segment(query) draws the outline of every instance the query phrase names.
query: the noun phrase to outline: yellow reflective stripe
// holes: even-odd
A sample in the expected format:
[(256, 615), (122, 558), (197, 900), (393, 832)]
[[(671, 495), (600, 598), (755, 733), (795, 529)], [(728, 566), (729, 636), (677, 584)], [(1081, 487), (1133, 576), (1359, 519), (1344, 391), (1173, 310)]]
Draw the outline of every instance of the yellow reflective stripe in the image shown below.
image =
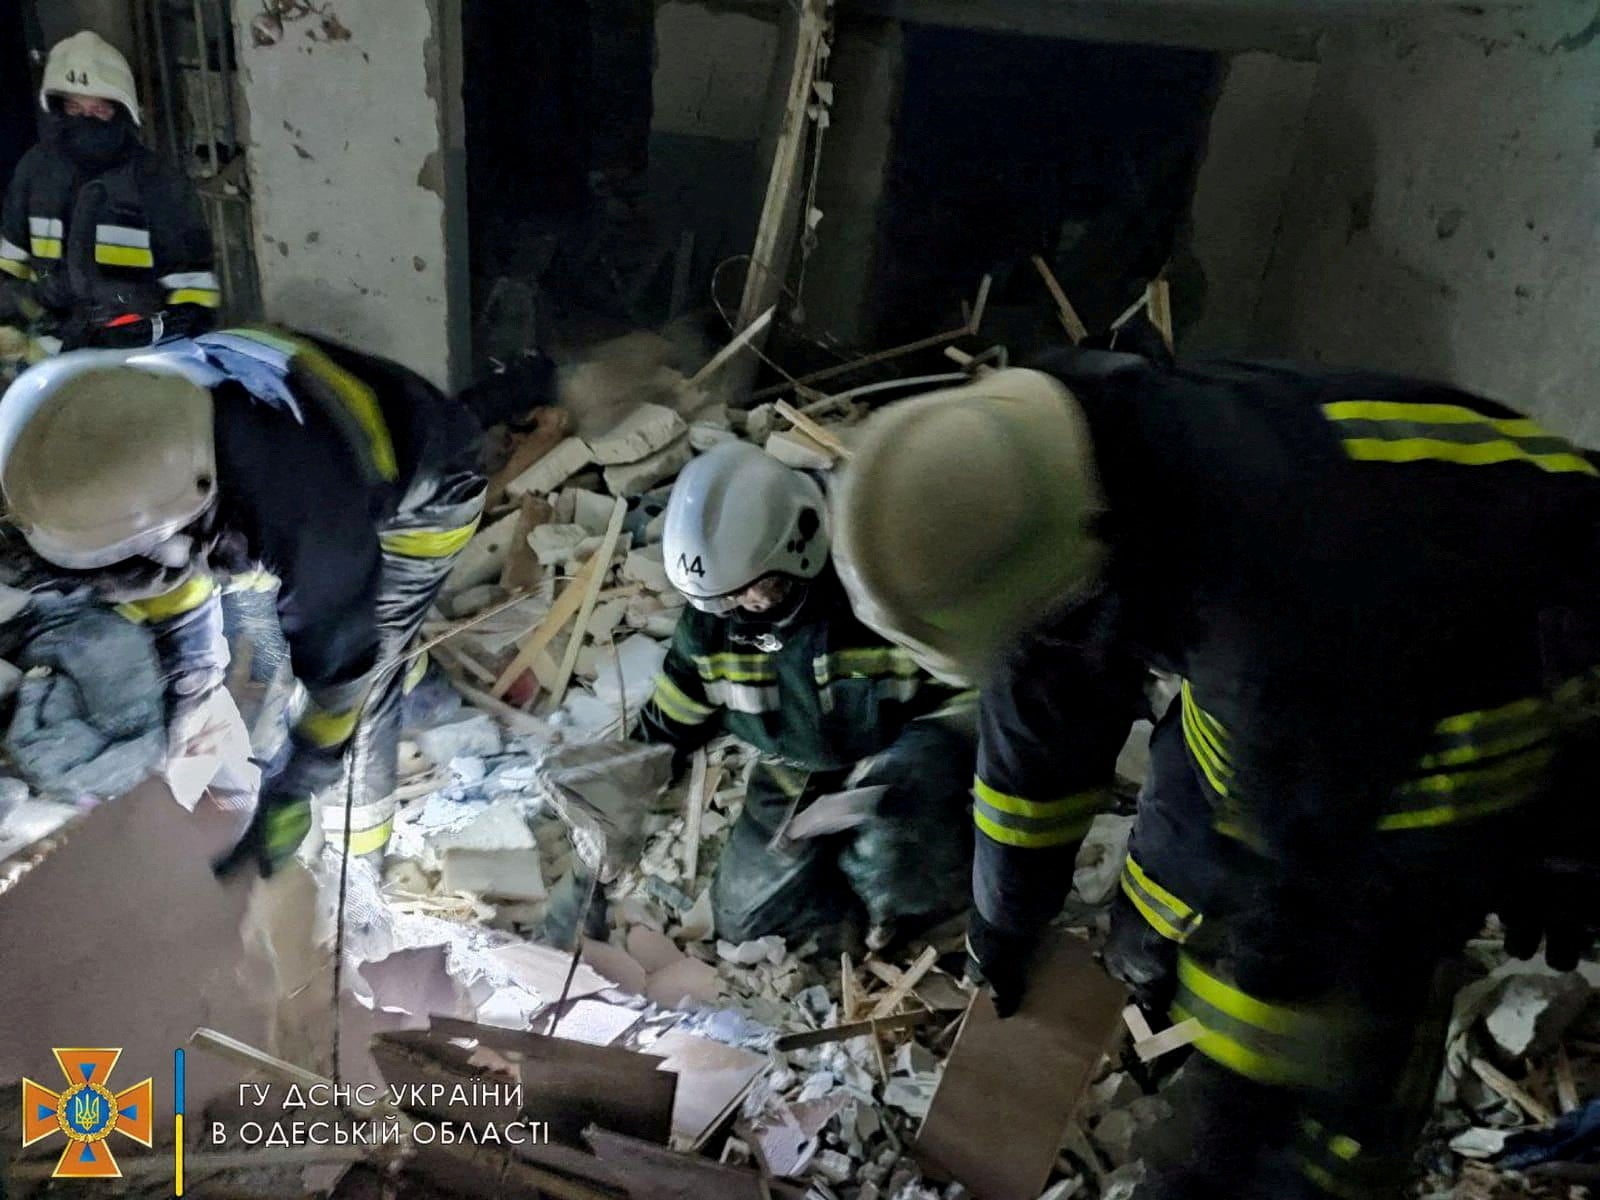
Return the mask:
[(221, 293), (217, 290), (197, 288), (183, 288), (168, 292), (167, 303), (175, 305), (180, 304), (193, 304), (209, 308), (218, 308), (221, 304)]
[(997, 791), (978, 778), (974, 782), (974, 789), (979, 799), (989, 806), (1001, 812), (1037, 820), (1055, 820), (1094, 812), (1105, 805), (1106, 794), (1104, 789), (1089, 790), (1051, 801), (1035, 801)]
[(1344, 440), (1343, 445), (1350, 457), (1360, 461), (1399, 463), (1434, 460), (1472, 466), (1489, 465), (1525, 461), (1554, 473), (1600, 474), (1587, 460), (1575, 454), (1559, 453), (1532, 453), (1510, 441), (1470, 443), (1457, 443), (1426, 438), (1409, 438), (1390, 440), (1361, 438)]
[(1396, 831), (1435, 827), (1462, 821), (1473, 820), (1513, 808), (1532, 799), (1535, 793), (1526, 790), (1501, 793), (1481, 800), (1462, 803), (1448, 803), (1429, 808), (1403, 811), (1388, 814), (1378, 819), (1377, 828), (1381, 831)]
[(1180, 943), (1186, 940), (1188, 934), (1175, 925), (1139, 891), (1126, 873), (1118, 879), (1121, 889), (1148, 923), (1159, 933), (1169, 940)]
[[(353, 831), (348, 837), (348, 853), (354, 856), (360, 856), (380, 851), (386, 846), (391, 837), (394, 819), (390, 818), (370, 829)], [(335, 833), (330, 836), (329, 840), (332, 845), (342, 850), (345, 844), (343, 835)]]
[(1198, 916), (1193, 908), (1171, 892), (1152, 879), (1130, 853), (1125, 860), (1125, 868), (1139, 886), (1152, 897), (1168, 908), (1178, 918), (1185, 921)]
[(390, 434), (373, 390), (335, 362), (317, 345), (308, 340), (253, 326), (247, 326), (226, 331), (234, 336), (251, 339), (269, 347), (302, 366), (331, 390), (346, 414), (354, 420), (366, 441), (373, 467), (381, 479), (392, 482), (398, 478), (398, 467)]
[(715, 712), (714, 708), (696, 701), (675, 684), (664, 672), (656, 676), (652, 699), (667, 716), (678, 723), (692, 725), (703, 723)]
[(32, 281), (35, 277), (35, 273), (27, 262), (17, 260), (5, 257), (0, 257), (0, 270), (16, 278), (26, 281)]
[[(1275, 1056), (1267, 1054), (1246, 1045), (1234, 1038), (1205, 1026), (1206, 1032), (1194, 1042), (1196, 1050), (1238, 1074), (1262, 1083), (1281, 1084), (1300, 1082), (1301, 1074), (1292, 1065)], [(1191, 1018), (1191, 1014), (1181, 1004), (1175, 1003), (1169, 1009), (1174, 1024)]]
[(295, 728), (298, 736), (320, 748), (331, 748), (347, 742), (354, 732), (360, 717), (361, 707), (357, 705), (345, 711), (330, 712), (312, 707), (298, 721)]
[[(127, 268), (154, 268), (153, 252), (148, 247), (136, 247), (100, 242), (95, 245), (95, 261), (99, 264)], [(56, 256), (59, 257), (59, 249)]]
[(1523, 731), (1494, 740), (1452, 747), (1425, 755), (1416, 764), (1423, 769), (1457, 766), (1483, 759), (1490, 759), (1536, 747), (1553, 736), (1554, 730), (1552, 725), (1535, 725)]
[(1270, 1033), (1292, 1036), (1303, 1033), (1306, 1022), (1302, 1016), (1288, 1009), (1261, 1001), (1209, 974), (1190, 955), (1182, 954), (1179, 959), (1178, 970), (1179, 983), (1222, 1014)]
[(907, 678), (914, 677), (921, 672), (915, 660), (904, 651), (891, 647), (879, 647), (844, 650), (816, 657), (813, 664), (815, 681), (821, 686), (841, 677), (893, 675)]
[(1486, 766), (1408, 779), (1397, 790), (1403, 796), (1433, 795), (1455, 793), (1503, 784), (1519, 777), (1541, 773), (1550, 765), (1555, 756), (1554, 746), (1537, 747), (1514, 758)]
[(30, 237), (32, 255), (36, 258), (57, 259), (62, 258), (62, 242), (59, 238), (41, 237)]
[(1217, 795), (1226, 797), (1229, 793), (1227, 778), (1231, 772), (1219, 756), (1200, 725), (1197, 714), (1198, 710), (1185, 684), (1182, 696), (1181, 718), (1186, 744)]
[(1425, 424), (1475, 424), (1489, 426), (1510, 436), (1542, 437), (1550, 435), (1536, 422), (1526, 418), (1498, 419), (1459, 405), (1425, 403), (1357, 400), (1329, 403), (1322, 407), (1331, 420), (1355, 420), (1386, 421)]
[(380, 534), (380, 543), (384, 551), (405, 557), (429, 559), (445, 558), (457, 553), (469, 542), (478, 526), (478, 519), (474, 518), (470, 523), (451, 529), (443, 530), (413, 529), (385, 531)]
[(979, 830), (996, 842), (1006, 845), (1024, 848), (1043, 848), (1068, 844), (1081, 839), (1085, 828), (1080, 825), (1070, 825), (1042, 831), (1027, 831), (1015, 829), (1000, 824), (984, 814), (981, 808), (974, 807), (975, 822)]
[(272, 573), (263, 569), (255, 569), (236, 573), (228, 578), (224, 590), (230, 592), (271, 592), (279, 586), (279, 579)]
[(165, 621), (195, 610), (207, 601), (217, 589), (215, 583), (208, 575), (191, 579), (168, 592), (148, 599), (128, 602), (117, 606), (119, 613), (139, 623)]
[(1526, 697), (1495, 709), (1477, 711), (1451, 716), (1437, 722), (1433, 729), (1440, 734), (1456, 734), (1473, 732), (1488, 724), (1533, 717), (1540, 714), (1547, 706), (1547, 702), (1539, 697)]
[(1327, 1147), (1334, 1156), (1344, 1161), (1352, 1161), (1360, 1155), (1362, 1148), (1359, 1142), (1347, 1135), (1341, 1134), (1335, 1134), (1328, 1139)]
[(771, 683), (777, 680), (776, 666), (771, 657), (766, 655), (742, 655), (727, 653), (708, 656), (693, 656), (692, 660), (703, 680), (710, 682), (720, 679), (744, 683)]
[(402, 682), (402, 693), (409, 694), (421, 683), (427, 672), (431, 657), (424, 651), (414, 657)]

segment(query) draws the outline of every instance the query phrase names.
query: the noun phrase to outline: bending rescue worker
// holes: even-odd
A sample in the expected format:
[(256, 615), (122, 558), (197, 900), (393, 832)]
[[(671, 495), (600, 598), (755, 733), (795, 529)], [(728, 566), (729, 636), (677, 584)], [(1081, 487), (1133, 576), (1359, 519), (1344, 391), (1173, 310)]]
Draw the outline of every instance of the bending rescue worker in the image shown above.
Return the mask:
[(982, 678), (971, 950), (1004, 1015), (1026, 1000), (1030, 952), (1069, 888), (1074, 851), (1103, 800), (1151, 667), (1182, 677), (1181, 696), (1158, 723), (1105, 961), (1146, 1003), (1205, 1026), (1184, 1085), (1198, 1118), (1188, 1160), (1163, 1167), (1136, 1193), (1140, 1198), (1398, 1197), (1439, 1074), (1449, 1002), (1442, 969), (1497, 911), (1516, 956), (1544, 945), (1551, 965), (1569, 970), (1591, 939), (1599, 893), (1593, 785), (1600, 677), (1600, 483), (1594, 458), (1503, 406), (1442, 386), (1372, 373), (1233, 362), (1163, 367), (1125, 354), (1074, 352), (890, 407), (871, 419), (840, 484), (835, 520), (841, 574), (863, 619), (942, 671)]
[(222, 296), (212, 268), (213, 242), (196, 194), (186, 175), (139, 142), (140, 112), (133, 75), (123, 55), (94, 32), (83, 31), (56, 44), (47, 58), (39, 101), (47, 113), (44, 139), (24, 156), (11, 178), (0, 217), (0, 322), (23, 325), (61, 340), (64, 348), (145, 345), (165, 336), (197, 334), (213, 327)]
[[(869, 631), (854, 617), (830, 562), (826, 499), (820, 482), (745, 443), (729, 443), (698, 457), (679, 477), (666, 510), (663, 552), (670, 580), (688, 601), (637, 736), (675, 747), (680, 761), (719, 733), (730, 732), (759, 751), (743, 809), (717, 867), (712, 893), (717, 935), (736, 942), (771, 934), (798, 935), (866, 913), (869, 944), (878, 949), (911, 926), (962, 910), (971, 844), (966, 815), (973, 743), (947, 690), (923, 675), (910, 655)], [(786, 836), (789, 819), (845, 791), (855, 792), (857, 824), (843, 831), (798, 838)]]
[[(70, 582), (83, 583), (153, 629), (164, 674), (175, 741), (223, 678), (225, 659), (217, 579), (262, 569), (279, 577), (277, 608), (293, 669), (310, 700), (292, 730), (287, 758), (267, 774), (253, 825), (221, 870), (252, 860), (267, 874), (291, 857), (309, 830), (312, 795), (324, 793), (323, 828), (331, 846), (342, 845), (347, 803), (351, 854), (381, 854), (392, 828), (402, 690), (420, 678), (426, 659), (405, 657), (451, 564), (476, 528), (484, 497), (476, 422), (466, 409), (399, 365), (293, 333), (241, 328), (136, 352), (84, 350), (65, 354), (28, 369), (0, 400), (0, 485), (12, 518), (34, 551)], [(349, 750), (348, 788), (334, 788)]]

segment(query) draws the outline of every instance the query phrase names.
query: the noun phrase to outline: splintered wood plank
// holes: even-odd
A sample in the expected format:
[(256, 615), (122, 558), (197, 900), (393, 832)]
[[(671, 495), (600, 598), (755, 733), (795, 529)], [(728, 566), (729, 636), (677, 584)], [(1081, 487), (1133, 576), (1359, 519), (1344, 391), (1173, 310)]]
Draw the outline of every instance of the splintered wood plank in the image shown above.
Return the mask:
[(1020, 1011), (1003, 1021), (996, 1017), (989, 988), (979, 992), (970, 1006), (913, 1150), (926, 1169), (946, 1174), (963, 1184), (977, 1200), (1034, 1200), (1044, 1188), (1084, 1090), (1119, 1033), (1127, 992), (1096, 964), (1087, 945), (1063, 932), (1053, 932), (1038, 952)]

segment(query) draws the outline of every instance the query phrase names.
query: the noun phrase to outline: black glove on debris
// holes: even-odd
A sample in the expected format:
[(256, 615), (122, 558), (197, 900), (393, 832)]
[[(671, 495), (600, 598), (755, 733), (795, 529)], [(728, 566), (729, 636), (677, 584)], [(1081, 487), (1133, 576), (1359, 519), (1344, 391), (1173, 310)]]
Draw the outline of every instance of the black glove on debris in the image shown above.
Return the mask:
[(1030, 965), (1038, 944), (1037, 937), (1005, 932), (990, 924), (974, 909), (969, 917), (967, 937), (967, 978), (976, 983), (987, 983), (992, 990), (997, 1015), (1003, 1019), (1016, 1013), (1024, 995)]

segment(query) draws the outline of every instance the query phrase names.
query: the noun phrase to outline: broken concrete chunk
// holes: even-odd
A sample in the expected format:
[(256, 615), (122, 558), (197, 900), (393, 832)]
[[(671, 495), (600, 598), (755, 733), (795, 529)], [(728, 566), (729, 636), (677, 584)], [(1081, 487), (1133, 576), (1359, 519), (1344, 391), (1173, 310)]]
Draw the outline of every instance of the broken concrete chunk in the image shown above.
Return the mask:
[(525, 471), (507, 484), (506, 490), (509, 497), (518, 498), (525, 494), (545, 495), (554, 491), (569, 478), (592, 461), (588, 445), (581, 438), (569, 437), (562, 441)]
[(660, 451), (684, 435), (687, 427), (678, 413), (661, 405), (639, 404), (607, 433), (587, 439), (593, 461), (603, 466), (635, 463)]
[(502, 800), (487, 805), (479, 815), (463, 826), (436, 834), (429, 842), (441, 864), (441, 886), (444, 890), (519, 900), (542, 900), (546, 895), (536, 842), (516, 801)]
[(725, 961), (740, 966), (753, 966), (763, 963), (777, 964), (782, 962), (787, 953), (786, 943), (782, 937), (771, 935), (762, 938), (744, 942), (737, 945), (725, 940), (719, 940), (717, 947), (718, 956)]
[(562, 491), (558, 499), (558, 515), (566, 521), (583, 526), (592, 535), (599, 536), (606, 532), (615, 504), (614, 499), (601, 493), (578, 488), (569, 488)]
[(504, 589), (493, 583), (487, 583), (463, 589), (447, 595), (447, 605), (451, 616), (458, 619), (473, 616), (505, 596)]
[(511, 547), (520, 513), (515, 512), (479, 530), (462, 550), (452, 567), (443, 588), (446, 594), (498, 580)]
[(625, 617), (629, 602), (626, 596), (598, 603), (593, 610), (587, 628), (588, 635), (598, 641), (608, 639)]
[(658, 544), (639, 548), (629, 553), (621, 568), (621, 575), (625, 581), (639, 583), (650, 591), (672, 595), (676, 594), (667, 576), (664, 564), (664, 550)]
[(1160, 1096), (1141, 1096), (1126, 1107), (1108, 1112), (1096, 1125), (1092, 1134), (1094, 1142), (1115, 1166), (1127, 1164), (1134, 1159), (1134, 1143), (1143, 1131), (1170, 1120), (1173, 1113), (1172, 1105)]
[(883, 1092), (883, 1102), (886, 1106), (898, 1109), (919, 1120), (926, 1116), (938, 1083), (938, 1076), (933, 1074), (911, 1076), (897, 1075), (890, 1079)]
[(478, 713), (461, 720), (439, 725), (415, 733), (415, 739), (421, 753), (438, 766), (446, 766), (457, 757), (496, 755), (502, 752), (503, 746), (502, 736), (499, 728), (491, 717), (486, 714)]
[(814, 440), (799, 431), (786, 430), (772, 433), (765, 441), (764, 448), (768, 454), (789, 466), (805, 470), (828, 470), (834, 465), (834, 457)]
[(705, 422), (698, 421), (689, 427), (689, 437), (692, 448), (697, 452), (704, 452), (723, 442), (738, 440), (737, 435), (730, 429)]
[(1519, 974), (1506, 978), (1497, 1000), (1485, 1019), (1485, 1028), (1499, 1051), (1510, 1059), (1550, 1052), (1569, 1026), (1585, 1008), (1590, 996), (1590, 989), (1581, 974), (1571, 973), (1562, 975)]
[(602, 700), (616, 704), (620, 695), (625, 695), (629, 712), (637, 712), (647, 702), (654, 689), (654, 681), (665, 660), (667, 649), (664, 643), (639, 633), (607, 646), (594, 686), (595, 695)]
[(612, 980), (620, 990), (642, 996), (647, 988), (648, 972), (621, 947), (586, 937), (583, 941), (582, 960), (600, 974)]
[[(758, 444), (763, 443), (772, 432), (776, 421), (776, 406), (771, 403), (763, 403), (743, 414), (744, 430), (745, 436)], [(735, 421), (739, 419), (738, 414), (732, 414)]]
[(692, 458), (694, 453), (686, 435), (641, 461), (607, 467), (604, 473), (606, 487), (615, 496), (624, 497), (642, 494), (676, 475)]
[(1078, 852), (1073, 878), (1073, 889), (1085, 903), (1098, 905), (1109, 901), (1116, 891), (1135, 817), (1107, 813), (1096, 816)]
[(557, 566), (564, 563), (578, 553), (581, 546), (591, 535), (584, 526), (577, 524), (552, 524), (536, 526), (528, 536), (528, 543), (539, 563), (545, 567)]
[(648, 973), (654, 973), (683, 960), (685, 956), (675, 943), (663, 934), (642, 925), (636, 925), (628, 930), (626, 945), (629, 953)]
[(720, 980), (715, 969), (708, 964), (692, 958), (682, 958), (654, 972), (649, 978), (645, 994), (654, 1003), (667, 1008), (681, 1008), (691, 1006), (713, 1006), (721, 1000)]
[(714, 921), (709, 888), (701, 891), (690, 908), (682, 915), (679, 935), (682, 940), (689, 942), (703, 942), (711, 937), (714, 927)]

